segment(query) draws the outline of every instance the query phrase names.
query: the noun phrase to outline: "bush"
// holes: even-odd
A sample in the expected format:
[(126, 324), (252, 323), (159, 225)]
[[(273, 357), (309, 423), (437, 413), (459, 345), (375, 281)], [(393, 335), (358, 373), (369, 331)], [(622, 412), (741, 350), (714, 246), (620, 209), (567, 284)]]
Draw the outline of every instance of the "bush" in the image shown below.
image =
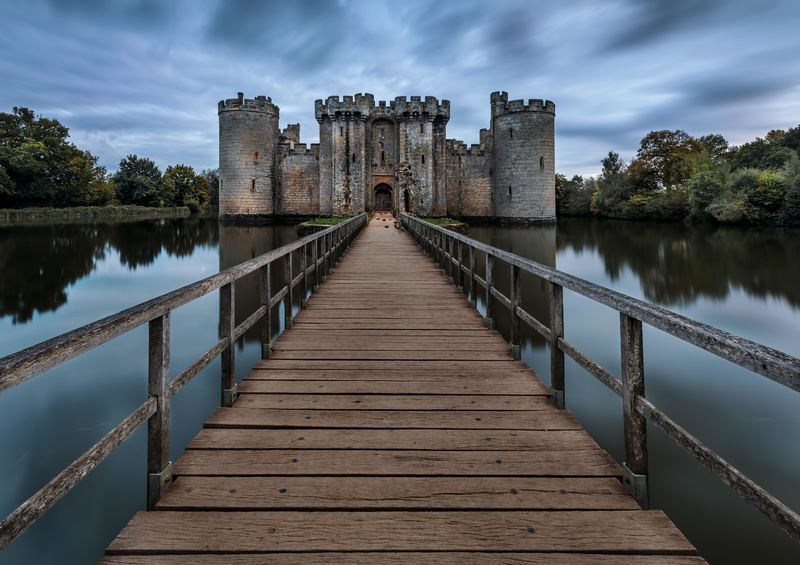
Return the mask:
[(199, 212), (201, 207), (200, 203), (196, 200), (192, 199), (186, 199), (184, 203), (184, 205), (192, 212), (190, 213), (195, 213), (195, 214)]

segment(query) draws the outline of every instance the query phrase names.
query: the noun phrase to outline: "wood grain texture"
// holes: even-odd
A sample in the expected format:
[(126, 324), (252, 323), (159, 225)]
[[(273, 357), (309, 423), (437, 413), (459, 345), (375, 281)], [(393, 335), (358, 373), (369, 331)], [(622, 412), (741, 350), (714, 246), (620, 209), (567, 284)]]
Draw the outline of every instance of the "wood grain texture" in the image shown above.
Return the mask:
[(477, 378), (459, 378), (456, 382), (452, 379), (424, 380), (412, 379), (392, 380), (387, 378), (381, 379), (381, 375), (370, 374), (375, 380), (348, 380), (353, 376), (346, 372), (339, 375), (342, 380), (337, 380), (334, 375), (326, 375), (324, 380), (317, 380), (310, 376), (306, 379), (290, 378), (283, 380), (282, 376), (292, 377), (296, 375), (275, 374), (276, 378), (266, 379), (245, 379), (238, 385), (240, 393), (267, 394), (281, 393), (302, 394), (392, 394), (458, 395), (460, 394), (489, 396), (498, 395), (511, 395), (526, 396), (534, 394), (542, 396), (548, 393), (547, 387), (539, 381), (531, 382), (526, 379), (508, 379), (499, 381)]
[[(202, 553), (298, 551), (388, 551), (407, 550), (430, 551), (546, 551), (637, 552), (653, 554), (696, 554), (695, 550), (661, 511), (533, 512), (529, 511), (419, 512), (173, 512), (139, 512), (108, 548), (110, 554), (121, 552), (136, 553), (194, 552)], [(609, 534), (624, 531), (625, 536)], [(162, 535), (169, 530), (173, 535)]]
[(418, 565), (580, 565), (701, 565), (707, 562), (698, 556), (653, 555), (624, 555), (565, 553), (543, 553), (435, 552), (363, 552), (356, 554), (349, 552), (299, 552), (295, 553), (274, 553), (254, 555), (202, 555), (198, 554), (184, 555), (145, 555), (105, 556), (98, 565), (341, 565), (354, 563), (376, 565), (407, 565), (412, 563)]
[(621, 476), (621, 469), (608, 454), (597, 447), (581, 449), (577, 446), (571, 450), (547, 451), (424, 451), (404, 450), (400, 451), (380, 450), (233, 450), (229, 449), (211, 450), (187, 450), (174, 465), (174, 473), (179, 476), (194, 475), (219, 476), (239, 475), (245, 476), (288, 475), (373, 475), (419, 476), (462, 475), (506, 476), (553, 476), (578, 477)]
[(239, 394), (236, 408), (284, 409), (347, 410), (407, 410), (412, 407), (417, 411), (423, 410), (442, 411), (462, 410), (519, 411), (537, 411), (554, 409), (546, 396), (469, 395), (416, 395), (412, 394), (370, 395), (294, 394), (287, 395), (275, 394)]

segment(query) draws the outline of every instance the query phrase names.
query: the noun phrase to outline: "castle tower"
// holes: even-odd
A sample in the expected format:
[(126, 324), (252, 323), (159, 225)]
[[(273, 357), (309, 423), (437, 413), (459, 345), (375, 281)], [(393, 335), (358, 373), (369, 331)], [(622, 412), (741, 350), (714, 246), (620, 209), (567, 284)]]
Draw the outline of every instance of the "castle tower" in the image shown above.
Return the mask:
[(554, 120), (556, 107), (551, 101), (529, 100), (526, 106), (523, 100), (508, 101), (508, 94), (504, 92), (491, 93), (491, 106), (492, 114), (491, 131), (493, 139), (495, 160), (493, 190), (494, 216), (500, 219), (521, 220), (555, 220)]
[(220, 181), (219, 202), (219, 216), (254, 215), (272, 215), (274, 210), (275, 162), (276, 147), (279, 140), (279, 108), (264, 96), (246, 100), (240, 92), (238, 98), (220, 101), (218, 105), (219, 129), (219, 177)]

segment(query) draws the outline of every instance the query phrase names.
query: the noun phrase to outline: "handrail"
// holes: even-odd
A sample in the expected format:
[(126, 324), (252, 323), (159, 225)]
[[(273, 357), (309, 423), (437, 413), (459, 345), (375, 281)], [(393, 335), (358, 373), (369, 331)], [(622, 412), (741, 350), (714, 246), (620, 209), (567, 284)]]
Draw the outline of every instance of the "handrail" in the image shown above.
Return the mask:
[[(308, 276), (312, 277), (311, 293), (316, 292), (366, 224), (366, 214), (362, 213), (332, 227), (310, 235), (219, 273), (0, 359), (0, 394), (13, 387), (144, 324), (149, 323), (148, 400), (96, 444), (0, 523), (0, 552), (10, 544), (146, 421), (148, 425), (148, 470), (147, 509), (152, 510), (172, 478), (172, 466), (169, 460), (169, 405), (172, 397), (215, 358), (222, 355), (222, 406), (231, 406), (237, 395), (234, 370), (235, 341), (258, 322), (262, 320), (262, 358), (269, 358), (272, 341), (272, 307), (284, 301), (287, 329), (291, 327), (293, 287), (302, 284), (301, 308), (305, 308), (308, 289)], [(220, 323), (224, 335), (220, 340), (174, 379), (170, 381), (170, 315), (172, 310), (220, 289)], [(242, 277), (258, 270), (260, 274), (261, 306), (250, 316), (236, 327), (234, 282)], [(283, 258), (283, 288), (273, 295), (270, 278), (271, 264)], [(300, 250), (300, 275), (292, 278), (292, 252)], [(308, 267), (309, 246), (313, 260)]]
[[(764, 513), (793, 538), (800, 542), (800, 516), (709, 449), (644, 398), (644, 378), (642, 322), (794, 390), (800, 392), (800, 359), (656, 306), (483, 243), (403, 213), (402, 226), (462, 292), (466, 292), (463, 275), (468, 274), (470, 306), (477, 306), (477, 286), (483, 287), (486, 298), (486, 326), (494, 330), (495, 299), (509, 309), (511, 314), (511, 347), (515, 360), (520, 358), (520, 321), (525, 322), (549, 341), (551, 350), (551, 396), (558, 409), (564, 409), (564, 353), (584, 369), (622, 398), (626, 460), (623, 464), (623, 480), (643, 509), (649, 506), (646, 420), (650, 421), (739, 495)], [(620, 312), (620, 332), (622, 355), (622, 380), (618, 379), (564, 339), (563, 292), (565, 288)], [(546, 279), (550, 284), (550, 312), (551, 324), (549, 328), (521, 308), (520, 270)], [(511, 298), (505, 296), (494, 287), (495, 259), (501, 260), (512, 266)], [(486, 253), (486, 280), (479, 278), (476, 271), (476, 249)], [(469, 266), (464, 265), (463, 244), (469, 248)]]

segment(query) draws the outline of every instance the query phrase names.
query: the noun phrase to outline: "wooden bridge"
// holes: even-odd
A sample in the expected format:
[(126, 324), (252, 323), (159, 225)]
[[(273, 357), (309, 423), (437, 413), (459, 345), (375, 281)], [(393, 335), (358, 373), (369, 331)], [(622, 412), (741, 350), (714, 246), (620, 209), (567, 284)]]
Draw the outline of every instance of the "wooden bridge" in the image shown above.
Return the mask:
[[(645, 416), (668, 429), (671, 421), (644, 400), (641, 361), (641, 319), (649, 320), (646, 312), (630, 323), (622, 313), (623, 381), (617, 380), (564, 341), (561, 287), (576, 284), (563, 277), (551, 283), (551, 324), (549, 329), (519, 308), (519, 261), (497, 250), (487, 257), (487, 280), (476, 277), (474, 245), (465, 262), (462, 237), (406, 217), (406, 231), (394, 229), (389, 215), (378, 215), (360, 235), (357, 222), (314, 236), (146, 304), (0, 361), (0, 383), (8, 388), (55, 364), (48, 352), (58, 350), (58, 363), (144, 322), (150, 322), (150, 399), (135, 413), (0, 525), (1, 550), (137, 427), (148, 421), (149, 511), (138, 513), (107, 549), (102, 565), (397, 563), (477, 563), (694, 565), (705, 562), (663, 512), (647, 508)], [(627, 465), (622, 468), (596, 444), (563, 406), (563, 351), (624, 397)], [(174, 380), (169, 380), (169, 311), (217, 288), (221, 289), (222, 340)], [(222, 403), (174, 465), (168, 461), (169, 399), (213, 358), (222, 354)], [(557, 344), (553, 353), (553, 388), (547, 388), (519, 357), (519, 323), (524, 320)], [(263, 358), (237, 387), (233, 369), (234, 341), (263, 317)], [(723, 471), (736, 491), (760, 495), (755, 504), (794, 536), (798, 516), (728, 466)], [(260, 268), (262, 307), (237, 327), (233, 320), (234, 280)], [(511, 297), (493, 288), (494, 255), (512, 262)], [(494, 298), (512, 309), (511, 345), (493, 329)], [(287, 307), (286, 331), (272, 342), (272, 308), (282, 300)], [(286, 258), (281, 291), (272, 293), (270, 265), (278, 257)], [(291, 319), (292, 288), (302, 286), (304, 309)], [(478, 285), (487, 291), (487, 321), (474, 308)], [(713, 453), (702, 451), (705, 466), (728, 465)], [(294, 277), (291, 251), (300, 251), (300, 273)], [(684, 432), (678, 443), (699, 442)], [(771, 363), (796, 363), (773, 355)]]

